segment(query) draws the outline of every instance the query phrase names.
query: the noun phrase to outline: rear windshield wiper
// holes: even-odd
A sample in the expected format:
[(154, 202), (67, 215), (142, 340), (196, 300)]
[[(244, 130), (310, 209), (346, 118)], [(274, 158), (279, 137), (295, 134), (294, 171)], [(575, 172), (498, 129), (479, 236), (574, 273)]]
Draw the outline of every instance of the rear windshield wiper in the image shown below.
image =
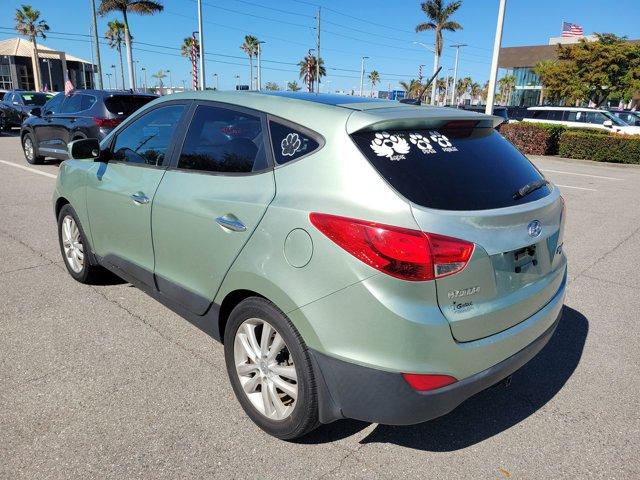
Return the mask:
[(549, 183), (547, 179), (540, 179), (527, 184), (522, 187), (516, 191), (513, 195), (513, 199), (516, 200), (523, 198), (529, 194), (545, 186)]

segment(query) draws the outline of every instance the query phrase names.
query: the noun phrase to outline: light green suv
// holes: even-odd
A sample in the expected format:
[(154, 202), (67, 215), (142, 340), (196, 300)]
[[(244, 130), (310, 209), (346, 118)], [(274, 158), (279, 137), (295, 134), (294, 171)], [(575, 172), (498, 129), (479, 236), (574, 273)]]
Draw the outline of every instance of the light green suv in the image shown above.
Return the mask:
[(258, 426), (283, 440), (302, 436), (320, 424), (346, 418), (389, 424), (415, 424), (443, 415), (474, 394), (506, 378), (532, 358), (547, 343), (560, 319), (566, 283), (566, 260), (563, 250), (564, 203), (560, 194), (527, 159), (493, 129), (501, 119), (465, 111), (343, 96), (287, 93), (203, 92), (167, 96), (143, 107), (99, 144), (95, 139), (70, 143), (71, 160), (61, 163), (54, 199), (61, 250), (70, 274), (79, 282), (96, 282), (105, 268), (139, 287), (223, 343), (228, 374), (239, 403)]

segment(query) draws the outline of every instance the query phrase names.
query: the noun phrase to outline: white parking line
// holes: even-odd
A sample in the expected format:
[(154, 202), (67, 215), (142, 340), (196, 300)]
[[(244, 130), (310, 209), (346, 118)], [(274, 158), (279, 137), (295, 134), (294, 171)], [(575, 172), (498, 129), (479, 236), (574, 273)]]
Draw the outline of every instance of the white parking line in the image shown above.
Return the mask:
[(41, 175), (51, 178), (56, 179), (58, 175), (50, 174), (52, 173), (45, 172), (32, 168), (21, 165), (15, 163), (2, 160), (0, 160), (0, 163), (18, 168), (24, 170)]
[(557, 186), (563, 188), (575, 189), (589, 191), (598, 191), (595, 189), (587, 188), (583, 187), (571, 186), (567, 185), (563, 185), (555, 183), (553, 183)]
[(603, 179), (620, 181), (624, 181), (624, 179), (620, 178), (610, 177), (606, 176), (594, 175), (581, 173), (562, 171), (558, 170), (546, 169), (539, 169), (544, 172), (548, 172), (564, 174), (574, 175), (587, 177)]

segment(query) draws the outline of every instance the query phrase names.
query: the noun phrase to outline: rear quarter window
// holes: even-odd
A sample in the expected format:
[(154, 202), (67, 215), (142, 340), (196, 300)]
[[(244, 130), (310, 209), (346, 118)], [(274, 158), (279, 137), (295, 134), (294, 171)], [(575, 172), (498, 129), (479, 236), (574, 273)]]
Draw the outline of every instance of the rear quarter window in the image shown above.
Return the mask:
[(293, 127), (286, 124), (271, 120), (269, 124), (274, 156), (277, 164), (284, 164), (305, 156), (320, 148), (320, 139), (309, 132), (304, 132), (302, 128)]
[(527, 203), (542, 198), (551, 192), (547, 185), (522, 198), (514, 199), (514, 194), (525, 185), (544, 178), (528, 159), (492, 128), (455, 128), (451, 129), (373, 132), (357, 132), (351, 136), (358, 147), (385, 180), (399, 193), (413, 203), (430, 208), (448, 210), (477, 210), (501, 208)]

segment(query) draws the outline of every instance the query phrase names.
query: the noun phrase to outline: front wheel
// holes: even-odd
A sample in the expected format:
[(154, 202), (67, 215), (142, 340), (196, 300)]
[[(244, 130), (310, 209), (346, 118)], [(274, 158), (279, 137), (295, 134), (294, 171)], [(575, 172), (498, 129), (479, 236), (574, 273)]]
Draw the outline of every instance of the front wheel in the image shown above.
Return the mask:
[(84, 283), (93, 283), (103, 277), (105, 273), (104, 269), (98, 265), (92, 264), (90, 260), (91, 256), (90, 248), (83, 230), (77, 217), (76, 213), (69, 203), (62, 207), (58, 216), (58, 231), (60, 248), (67, 270), (72, 277), (79, 282)]
[(308, 351), (301, 336), (285, 315), (270, 302), (263, 298), (251, 297), (240, 303), (232, 312), (226, 325), (224, 342), (225, 358), (228, 374), (237, 399), (247, 414), (258, 426), (271, 435), (283, 439), (295, 439), (308, 433), (319, 426), (317, 388)]
[(32, 135), (29, 133), (24, 136), (22, 141), (23, 151), (26, 159), (29, 164), (40, 164), (44, 161), (44, 157), (39, 155), (38, 154), (36, 145)]

